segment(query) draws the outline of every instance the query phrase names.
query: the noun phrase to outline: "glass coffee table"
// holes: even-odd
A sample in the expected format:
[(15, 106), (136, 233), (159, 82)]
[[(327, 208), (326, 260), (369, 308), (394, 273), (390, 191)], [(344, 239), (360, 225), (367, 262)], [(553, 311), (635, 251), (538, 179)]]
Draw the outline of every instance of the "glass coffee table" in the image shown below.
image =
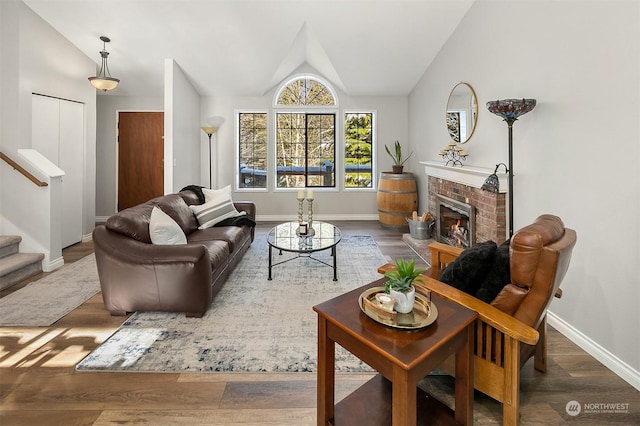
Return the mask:
[[(308, 232), (314, 235), (298, 235), (297, 232), (299, 225), (297, 221), (293, 221), (280, 224), (271, 229), (267, 236), (267, 240), (269, 248), (268, 280), (272, 280), (272, 267), (302, 257), (306, 257), (326, 265), (332, 267), (334, 272), (333, 280), (337, 282), (337, 262), (336, 247), (341, 239), (341, 232), (338, 227), (326, 222), (314, 221), (311, 226), (314, 232)], [(295, 253), (297, 256), (273, 264), (273, 248), (279, 250), (279, 256), (285, 251)], [(312, 253), (321, 251), (331, 249), (333, 264), (326, 263), (322, 260), (313, 257)]]

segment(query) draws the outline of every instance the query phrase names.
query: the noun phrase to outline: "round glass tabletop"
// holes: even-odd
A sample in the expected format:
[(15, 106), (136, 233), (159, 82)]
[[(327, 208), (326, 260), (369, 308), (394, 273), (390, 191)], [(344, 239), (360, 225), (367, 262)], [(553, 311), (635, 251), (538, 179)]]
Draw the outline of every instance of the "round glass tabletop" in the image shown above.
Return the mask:
[(280, 224), (270, 230), (267, 236), (267, 240), (269, 245), (281, 250), (300, 253), (325, 250), (338, 244), (341, 239), (341, 233), (338, 227), (327, 222), (315, 221), (311, 224), (315, 234), (313, 235), (301, 236), (296, 233), (299, 225), (297, 221), (293, 221)]

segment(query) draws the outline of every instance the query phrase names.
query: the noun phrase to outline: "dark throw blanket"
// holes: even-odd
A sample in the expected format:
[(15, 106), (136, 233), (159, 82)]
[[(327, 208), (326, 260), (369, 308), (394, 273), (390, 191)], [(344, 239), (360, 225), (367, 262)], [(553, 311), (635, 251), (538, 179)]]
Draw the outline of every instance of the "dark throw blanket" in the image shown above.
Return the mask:
[(214, 227), (229, 226), (240, 226), (247, 225), (245, 226), (255, 227), (256, 223), (254, 219), (247, 215), (245, 214), (239, 216), (227, 218), (215, 224)]
[(202, 190), (203, 186), (195, 185), (189, 185), (181, 189), (181, 193), (182, 191), (186, 191), (188, 190), (194, 192), (197, 196), (200, 203), (203, 204), (205, 203), (205, 196)]

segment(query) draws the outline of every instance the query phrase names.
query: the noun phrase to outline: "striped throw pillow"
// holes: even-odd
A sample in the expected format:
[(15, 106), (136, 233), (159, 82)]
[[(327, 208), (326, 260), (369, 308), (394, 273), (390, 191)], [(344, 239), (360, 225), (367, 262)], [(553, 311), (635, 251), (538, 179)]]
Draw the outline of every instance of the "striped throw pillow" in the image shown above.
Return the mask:
[(201, 205), (191, 205), (189, 206), (195, 215), (199, 225), (199, 229), (205, 229), (213, 226), (217, 223), (228, 218), (242, 215), (236, 210), (231, 197), (231, 188), (228, 186), (220, 190), (211, 190), (203, 189), (206, 202)]

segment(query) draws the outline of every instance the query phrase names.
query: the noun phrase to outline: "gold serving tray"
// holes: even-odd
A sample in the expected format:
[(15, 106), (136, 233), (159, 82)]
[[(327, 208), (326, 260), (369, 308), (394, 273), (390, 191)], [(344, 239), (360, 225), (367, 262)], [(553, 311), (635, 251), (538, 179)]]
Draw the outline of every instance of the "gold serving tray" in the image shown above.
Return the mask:
[(362, 311), (369, 317), (378, 322), (391, 327), (403, 329), (419, 329), (430, 325), (437, 319), (438, 313), (436, 306), (428, 300), (428, 297), (416, 290), (414, 307), (412, 312), (406, 313), (390, 312), (382, 308), (380, 304), (375, 298), (376, 294), (384, 292), (384, 287), (373, 287), (364, 291), (359, 298), (359, 304)]

